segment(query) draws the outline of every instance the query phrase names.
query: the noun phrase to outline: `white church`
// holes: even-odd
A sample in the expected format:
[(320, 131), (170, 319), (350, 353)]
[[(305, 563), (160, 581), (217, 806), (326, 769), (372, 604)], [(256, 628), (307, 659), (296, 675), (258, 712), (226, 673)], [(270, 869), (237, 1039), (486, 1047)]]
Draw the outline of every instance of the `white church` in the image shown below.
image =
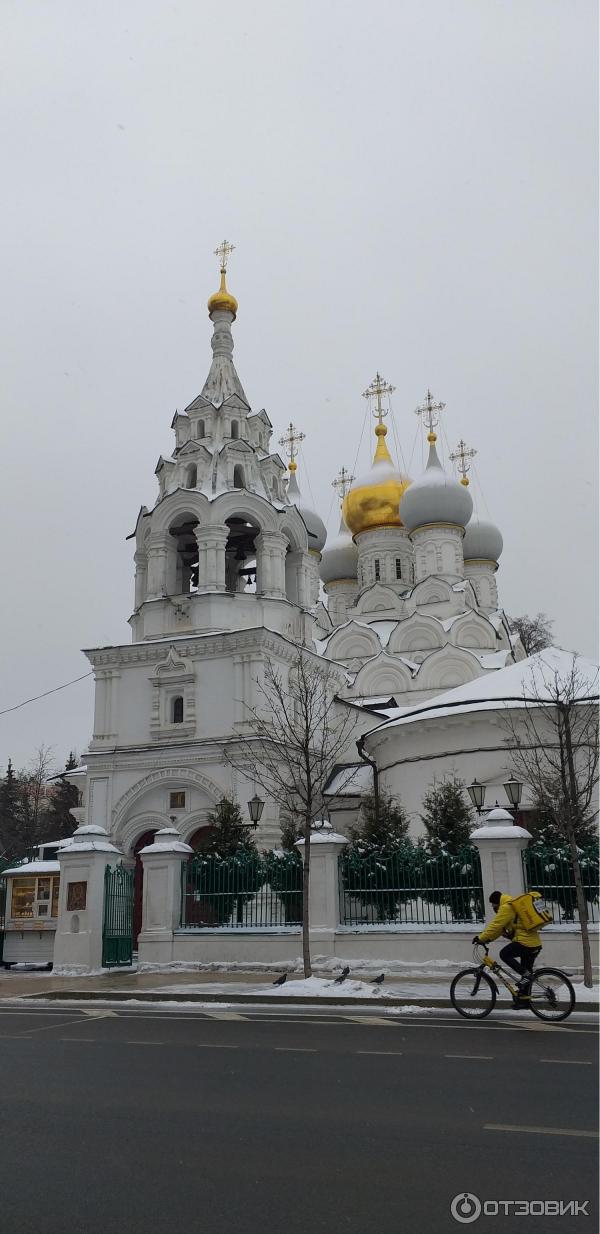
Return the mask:
[[(458, 453), (460, 481), (444, 470), (437, 455), (435, 430), (442, 407), (428, 394), (421, 411), (430, 448), (425, 474), (412, 480), (398, 469), (388, 449), (386, 417), (391, 388), (378, 374), (366, 393), (374, 417), (376, 444), (371, 470), (355, 481), (343, 470), (338, 483), (343, 499), (339, 534), (328, 544), (324, 523), (302, 494), (297, 475), (296, 448), (301, 436), (291, 424), (282, 439), (288, 454), (287, 464), (273, 447), (273, 425), (265, 410), (252, 410), (233, 361), (233, 328), (239, 306), (225, 283), (230, 244), (220, 245), (221, 286), (209, 300), (212, 358), (203, 388), (173, 420), (173, 453), (160, 456), (156, 467), (157, 489), (154, 505), (140, 507), (135, 528), (135, 591), (131, 644), (86, 650), (96, 681), (93, 734), (82, 767), (71, 775), (81, 791), (78, 823), (103, 827), (126, 858), (133, 859), (159, 829), (174, 824), (183, 840), (195, 846), (217, 801), (226, 793), (245, 803), (257, 787), (234, 772), (226, 754), (240, 748), (267, 661), (286, 675), (301, 646), (336, 677), (340, 706), (353, 706), (358, 720), (347, 762), (361, 764), (355, 744), (367, 731), (456, 688), (486, 682), (498, 694), (502, 677), (524, 659), (524, 651), (499, 604), (496, 576), (503, 543), (498, 528), (474, 515), (468, 477), (468, 450), (461, 441)], [(267, 800), (258, 833), (259, 847), (276, 846), (280, 836), (277, 807)], [(419, 800), (411, 788), (412, 779), (421, 793), (423, 774), (411, 778), (409, 763), (403, 772), (401, 790), (417, 831)], [(353, 811), (373, 772), (365, 762), (343, 807)], [(503, 763), (487, 768), (490, 786), (500, 785), (507, 769)], [(431, 780), (444, 771), (439, 759), (427, 772)], [(337, 768), (332, 768), (331, 798), (334, 805)], [(396, 725), (394, 742), (403, 742), (403, 728)]]

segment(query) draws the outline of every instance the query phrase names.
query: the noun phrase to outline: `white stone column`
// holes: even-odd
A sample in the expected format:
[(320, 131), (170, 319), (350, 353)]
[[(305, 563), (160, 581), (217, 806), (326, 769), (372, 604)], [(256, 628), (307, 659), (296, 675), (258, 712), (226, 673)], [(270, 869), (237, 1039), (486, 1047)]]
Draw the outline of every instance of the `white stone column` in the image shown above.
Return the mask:
[[(110, 841), (107, 831), (99, 825), (79, 826), (68, 844), (57, 852), (60, 869), (59, 905), (54, 950), (54, 972), (59, 975), (66, 968), (81, 975), (100, 970), (102, 965), (102, 940), (104, 901), (104, 880), (106, 865), (115, 866), (122, 858), (122, 852)], [(68, 908), (68, 903), (83, 903), (86, 907)], [(73, 883), (78, 885), (69, 898), (69, 888)]]
[(148, 547), (147, 599), (156, 598), (166, 595), (166, 568), (169, 543), (169, 533), (160, 534), (155, 533), (150, 536)]
[(526, 888), (523, 872), (522, 854), (532, 837), (526, 829), (514, 825), (510, 813), (502, 808), (495, 808), (489, 812), (481, 826), (471, 833), (470, 840), (480, 851), (484, 905), (484, 910), (487, 914), (490, 894), (495, 890), (515, 896), (524, 892)]
[(257, 591), (265, 595), (275, 597), (285, 597), (285, 559), (287, 548), (287, 542), (284, 536), (277, 532), (263, 532), (256, 538), (257, 562)]
[(174, 931), (179, 927), (181, 910), (181, 866), (193, 851), (191, 847), (183, 842), (179, 833), (175, 827), (167, 827), (156, 832), (153, 843), (140, 851), (143, 868), (142, 928), (138, 938), (138, 955), (140, 963), (169, 963), (173, 958)]
[[(335, 951), (335, 933), (339, 923), (339, 891), (338, 858), (348, 843), (347, 838), (333, 831), (330, 824), (326, 823), (322, 829), (312, 831), (310, 845), (309, 922), (310, 942), (318, 947), (319, 953), (333, 955)], [(296, 846), (305, 860), (305, 840), (297, 840)]]
[(137, 611), (146, 599), (148, 562), (146, 553), (138, 550), (134, 553), (135, 571), (135, 589), (134, 606)]
[(214, 526), (199, 526), (194, 529), (199, 551), (199, 571), (198, 592), (224, 592), (226, 588), (225, 556), (229, 531), (227, 527), (223, 525)]

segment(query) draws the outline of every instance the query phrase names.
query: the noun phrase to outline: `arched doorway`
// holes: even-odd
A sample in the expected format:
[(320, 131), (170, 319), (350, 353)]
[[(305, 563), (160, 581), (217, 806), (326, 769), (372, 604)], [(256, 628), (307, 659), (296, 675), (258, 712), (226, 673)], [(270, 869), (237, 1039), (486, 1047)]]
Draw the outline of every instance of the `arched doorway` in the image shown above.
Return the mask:
[(133, 938), (133, 948), (137, 950), (137, 941), (142, 925), (143, 881), (143, 867), (140, 853), (143, 848), (153, 843), (157, 828), (145, 832), (139, 837), (134, 846), (133, 853), (135, 859), (134, 882)]
[(205, 850), (209, 840), (214, 834), (216, 830), (214, 826), (208, 824), (197, 829), (186, 842), (192, 847), (193, 851), (189, 859), (197, 852), (201, 852)]

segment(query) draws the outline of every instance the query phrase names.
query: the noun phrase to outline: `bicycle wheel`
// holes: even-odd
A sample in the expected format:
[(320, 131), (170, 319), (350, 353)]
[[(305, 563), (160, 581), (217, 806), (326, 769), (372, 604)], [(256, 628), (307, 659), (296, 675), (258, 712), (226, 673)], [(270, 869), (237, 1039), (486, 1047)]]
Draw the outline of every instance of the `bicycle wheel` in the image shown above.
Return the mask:
[(489, 1015), (495, 1006), (497, 994), (495, 985), (488, 975), (479, 968), (471, 968), (460, 971), (453, 979), (450, 989), (450, 999), (455, 1010), (464, 1018), (475, 1019), (483, 1018)]
[(548, 1021), (559, 1021), (568, 1017), (574, 1009), (576, 999), (575, 992), (571, 983), (563, 972), (549, 968), (534, 970), (530, 989), (531, 1000), (530, 1004), (532, 1012), (540, 1019)]

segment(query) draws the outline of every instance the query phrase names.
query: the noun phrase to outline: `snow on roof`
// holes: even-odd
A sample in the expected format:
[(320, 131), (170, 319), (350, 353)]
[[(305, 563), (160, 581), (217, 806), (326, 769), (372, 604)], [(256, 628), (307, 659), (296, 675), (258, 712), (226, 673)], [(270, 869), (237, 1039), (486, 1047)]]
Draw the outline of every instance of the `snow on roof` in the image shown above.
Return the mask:
[(394, 631), (398, 624), (398, 620), (375, 620), (367, 623), (376, 633), (383, 647), (387, 646), (392, 632)]
[(10, 868), (2, 871), (2, 877), (13, 875), (31, 875), (29, 874), (42, 875), (60, 872), (60, 865), (58, 861), (38, 861), (34, 860)]
[(329, 797), (359, 796), (371, 791), (373, 782), (373, 771), (369, 764), (362, 763), (335, 768), (324, 789), (324, 796)]
[(552, 647), (522, 661), (436, 696), (426, 702), (411, 708), (401, 708), (377, 729), (407, 724), (423, 720), (476, 711), (498, 710), (508, 706), (524, 706), (528, 700), (552, 701), (552, 688), (556, 677), (566, 679), (575, 665), (581, 679), (579, 698), (598, 698), (598, 667), (591, 661), (560, 648)]

